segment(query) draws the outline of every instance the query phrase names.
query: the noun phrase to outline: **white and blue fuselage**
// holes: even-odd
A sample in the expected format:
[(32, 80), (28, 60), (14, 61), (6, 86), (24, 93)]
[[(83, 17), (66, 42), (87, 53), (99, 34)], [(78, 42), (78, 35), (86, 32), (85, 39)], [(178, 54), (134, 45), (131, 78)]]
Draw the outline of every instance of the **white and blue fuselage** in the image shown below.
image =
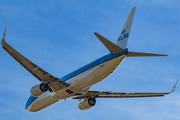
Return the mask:
[[(124, 59), (126, 56), (127, 51), (128, 49), (127, 48), (123, 50), (125, 51), (118, 54), (112, 55), (114, 54), (110, 53), (88, 64), (61, 78), (60, 79), (65, 82), (69, 84), (75, 89), (73, 90), (77, 92), (75, 93), (85, 93), (94, 85), (100, 82), (106, 78), (114, 72), (118, 67)], [(26, 104), (25, 109), (30, 112), (36, 112), (46, 108), (58, 102), (71, 98), (76, 97), (76, 94), (72, 95), (68, 94), (64, 89), (55, 94), (51, 92), (48, 91), (46, 92), (42, 95), (38, 97), (30, 96)]]
[(171, 92), (157, 93), (141, 93), (137, 92), (131, 93), (123, 92), (101, 91), (89, 90), (92, 86), (100, 82), (106, 78), (114, 72), (122, 62), (125, 57), (143, 57), (162, 56), (166, 56), (168, 55), (160, 54), (145, 53), (135, 52), (128, 52), (127, 45), (128, 40), (136, 7), (133, 7), (130, 12), (128, 17), (125, 23), (115, 44), (113, 43), (96, 32), (94, 33), (99, 40), (103, 43), (110, 52), (110, 53), (86, 65), (67, 75), (59, 79), (41, 68), (37, 65), (32, 62), (22, 55), (7, 43), (5, 42), (5, 38), (7, 26), (6, 26), (1, 43), (3, 47), (3, 49), (7, 52), (18, 62), (42, 83), (33, 86), (31, 90), (30, 89), (31, 95), (26, 104), (25, 109), (30, 112), (36, 112), (44, 109), (50, 106), (63, 100), (69, 99), (71, 98), (76, 99), (80, 99), (77, 107), (81, 110), (85, 110), (89, 109), (96, 104), (96, 98), (123, 98), (146, 97), (158, 97), (162, 96), (167, 95), (173, 92), (178, 81), (178, 79)]

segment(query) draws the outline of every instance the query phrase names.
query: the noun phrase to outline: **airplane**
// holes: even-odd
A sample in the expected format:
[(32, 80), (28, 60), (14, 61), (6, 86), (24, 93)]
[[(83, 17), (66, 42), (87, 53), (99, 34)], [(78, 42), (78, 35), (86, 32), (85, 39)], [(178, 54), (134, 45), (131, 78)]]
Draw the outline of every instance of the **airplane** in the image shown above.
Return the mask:
[(137, 7), (133, 7), (130, 12), (126, 21), (115, 44), (107, 39), (96, 32), (94, 33), (96, 36), (105, 46), (110, 52), (107, 54), (78, 69), (60, 78), (58, 78), (49, 73), (25, 57), (8, 44), (5, 40), (7, 25), (5, 28), (1, 43), (4, 50), (7, 52), (20, 64), (35, 77), (41, 82), (38, 84), (33, 86), (30, 90), (31, 95), (26, 103), (25, 108), (28, 112), (37, 112), (49, 107), (58, 102), (69, 99), (79, 99), (78, 108), (81, 110), (86, 110), (92, 108), (96, 103), (96, 98), (126, 98), (149, 97), (159, 97), (170, 94), (174, 91), (177, 84), (178, 80), (176, 82), (171, 92), (157, 93), (151, 92), (153, 93), (144, 93), (136, 92), (132, 93), (126, 92), (101, 91), (95, 90), (90, 90), (91, 87), (102, 81), (112, 74), (120, 65), (126, 57), (141, 57), (162, 56), (166, 56), (168, 55), (160, 54), (144, 53), (128, 51), (127, 44), (136, 8)]

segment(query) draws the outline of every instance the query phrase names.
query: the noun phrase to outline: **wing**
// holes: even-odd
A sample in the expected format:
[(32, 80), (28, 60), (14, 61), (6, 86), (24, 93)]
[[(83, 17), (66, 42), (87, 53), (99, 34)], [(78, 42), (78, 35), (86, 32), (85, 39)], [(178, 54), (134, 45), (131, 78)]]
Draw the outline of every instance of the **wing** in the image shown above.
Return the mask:
[(93, 98), (131, 98), (146, 97), (161, 97), (165, 95), (167, 95), (173, 92), (174, 91), (177, 84), (178, 80), (177, 80), (171, 92), (159, 93), (142, 93), (136, 92), (132, 93), (124, 92), (118, 92), (102, 91), (88, 91), (86, 94), (80, 95), (72, 99), (82, 99), (90, 97)]
[(22, 55), (8, 44), (8, 43), (5, 42), (5, 38), (7, 26), (6, 26), (3, 37), (1, 42), (3, 49), (7, 51), (12, 57), (28, 71), (40, 81), (44, 82), (45, 83), (49, 83), (49, 84), (54, 91), (58, 91), (57, 90), (68, 86), (70, 85), (65, 82), (56, 77), (55, 77), (47, 72), (47, 71), (44, 70), (37, 65), (32, 62)]

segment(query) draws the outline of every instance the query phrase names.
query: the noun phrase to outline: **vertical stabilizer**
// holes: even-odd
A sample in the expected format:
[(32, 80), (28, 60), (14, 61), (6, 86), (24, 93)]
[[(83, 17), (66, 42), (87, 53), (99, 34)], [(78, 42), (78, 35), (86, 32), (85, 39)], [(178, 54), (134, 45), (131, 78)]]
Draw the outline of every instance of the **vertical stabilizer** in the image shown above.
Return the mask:
[(124, 48), (122, 49), (126, 48), (128, 39), (129, 37), (130, 32), (132, 23), (134, 16), (134, 12), (135, 14), (136, 7), (133, 7), (129, 14), (129, 15), (124, 25), (118, 38), (116, 44), (117, 45), (122, 48)]

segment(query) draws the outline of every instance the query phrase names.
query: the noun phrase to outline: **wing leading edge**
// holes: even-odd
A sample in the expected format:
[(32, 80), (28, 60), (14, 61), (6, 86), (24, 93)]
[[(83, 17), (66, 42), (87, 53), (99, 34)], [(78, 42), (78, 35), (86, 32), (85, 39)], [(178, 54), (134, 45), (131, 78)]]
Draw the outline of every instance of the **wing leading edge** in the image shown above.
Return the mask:
[[(41, 68), (37, 65), (32, 62), (22, 55), (7, 43), (5, 42), (5, 38), (7, 26), (6, 26), (3, 36), (1, 43), (3, 47), (2, 48), (7, 52), (20, 64), (28, 71), (40, 81), (45, 82), (43, 83), (48, 83), (50, 84), (52, 89), (55, 91), (56, 91), (65, 87), (69, 86), (69, 84), (50, 74), (46, 71)], [(54, 85), (55, 83), (57, 85)], [(53, 87), (54, 86), (54, 89)]]
[(167, 95), (173, 92), (174, 91), (177, 84), (178, 80), (177, 80), (171, 92), (157, 93), (144, 93), (136, 92), (132, 93), (124, 92), (119, 92), (103, 91), (89, 91), (85, 94), (75, 97), (74, 99), (79, 99), (90, 98), (88, 97), (93, 98), (131, 98), (146, 97), (161, 97), (165, 95)]

